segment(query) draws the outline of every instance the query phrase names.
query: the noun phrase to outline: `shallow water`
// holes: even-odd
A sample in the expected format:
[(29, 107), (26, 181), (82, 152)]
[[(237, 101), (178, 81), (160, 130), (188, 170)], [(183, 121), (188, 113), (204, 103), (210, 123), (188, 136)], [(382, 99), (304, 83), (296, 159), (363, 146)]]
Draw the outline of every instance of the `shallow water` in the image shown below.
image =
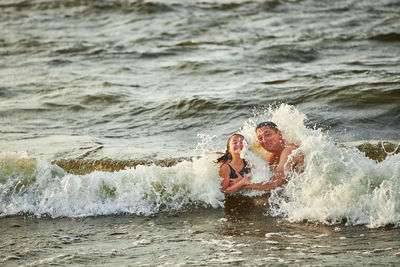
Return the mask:
[(400, 255), (399, 232), (397, 228), (370, 229), (360, 226), (327, 226), (303, 223), (292, 224), (279, 219), (263, 216), (259, 209), (248, 209), (239, 213), (202, 209), (175, 214), (161, 214), (149, 217), (144, 217), (124, 215), (100, 217), (90, 217), (78, 219), (64, 218), (54, 219), (23, 216), (2, 218), (2, 239), (7, 241), (2, 244), (0, 252), (3, 264), (10, 266), (16, 265), (39, 266), (76, 264), (80, 265), (169, 266), (208, 266), (235, 265), (242, 266), (289, 265), (327, 266), (362, 265), (377, 265), (394, 266), (398, 264)]

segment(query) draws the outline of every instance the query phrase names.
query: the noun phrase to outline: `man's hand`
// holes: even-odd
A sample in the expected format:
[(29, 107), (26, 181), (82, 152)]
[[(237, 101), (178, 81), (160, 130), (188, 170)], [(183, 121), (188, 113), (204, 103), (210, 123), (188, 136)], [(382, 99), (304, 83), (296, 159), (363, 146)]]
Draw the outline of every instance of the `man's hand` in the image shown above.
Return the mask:
[(246, 176), (245, 177), (241, 176), (238, 172), (238, 177), (240, 177), (234, 180), (237, 180), (234, 184), (230, 186), (223, 191), (226, 194), (230, 194), (236, 192), (245, 186), (245, 185), (250, 183), (250, 178)]

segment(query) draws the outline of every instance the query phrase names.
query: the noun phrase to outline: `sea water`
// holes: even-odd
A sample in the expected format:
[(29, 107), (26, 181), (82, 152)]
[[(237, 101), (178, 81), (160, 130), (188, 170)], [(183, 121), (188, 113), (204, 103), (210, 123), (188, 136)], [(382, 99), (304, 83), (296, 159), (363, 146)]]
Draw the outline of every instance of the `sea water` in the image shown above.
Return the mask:
[[(306, 117), (292, 106), (282, 105), (247, 121), (241, 130), (248, 142), (242, 153), (255, 171), (252, 175), (253, 181), (266, 182), (270, 173), (264, 161), (248, 149), (255, 138), (254, 126), (250, 132), (251, 125), (258, 119), (276, 121), (288, 141), (300, 140), (298, 150), (305, 155), (305, 170), (300, 173), (290, 173), (287, 185), (272, 192), (269, 198), (253, 192), (241, 192), (229, 205), (220, 190), (220, 181), (212, 137), (204, 137), (199, 145), (202, 150), (199, 157), (181, 161), (170, 167), (154, 165), (139, 165), (112, 172), (96, 171), (85, 174), (72, 174), (47, 161), (30, 157), (26, 154), (8, 153), (2, 154), (1, 161), (2, 180), (0, 210), (7, 229), (28, 228), (28, 235), (40, 233), (40, 237), (29, 237), (32, 247), (41, 242), (54, 244), (49, 248), (43, 246), (40, 251), (31, 247), (27, 250), (34, 255), (32, 265), (43, 264), (97, 263), (144, 265), (165, 265), (239, 264), (262, 265), (267, 263), (286, 264), (338, 264), (332, 255), (339, 257), (339, 265), (353, 263), (346, 257), (354, 253), (365, 263), (377, 262), (368, 256), (378, 254), (389, 264), (396, 263), (400, 247), (393, 234), (397, 237), (400, 212), (399, 203), (399, 154), (388, 155), (385, 160), (378, 162), (365, 156), (361, 151), (353, 147), (339, 146), (319, 129), (311, 129), (304, 126), (303, 122)], [(10, 233), (5, 233), (6, 244), (3, 248), (5, 262), (28, 263), (30, 256), (12, 248)], [(388, 243), (374, 242), (377, 231), (382, 233), (384, 241), (386, 231), (391, 233)], [(170, 245), (179, 250), (185, 251), (177, 254)], [(19, 233), (16, 240), (27, 237)], [(43, 251), (47, 256), (40, 260)], [(261, 171), (267, 169), (262, 178)], [(84, 228), (78, 231), (70, 228)], [(111, 217), (98, 217), (106, 214)]]
[[(220, 191), (221, 179), (218, 174), (219, 165), (215, 163), (217, 155), (214, 150), (213, 137), (204, 137), (198, 148), (202, 150), (199, 156), (179, 162), (169, 167), (154, 165), (139, 165), (112, 172), (96, 171), (85, 174), (73, 174), (48, 161), (30, 157), (25, 153), (2, 153), (1, 158), (1, 175), (2, 179), (1, 196), (1, 214), (6, 215), (25, 214), (46, 215), (53, 217), (77, 217), (118, 214), (123, 213), (147, 216), (161, 212), (178, 211), (199, 207), (209, 207), (216, 208), (224, 206), (224, 195)], [(378, 162), (365, 156), (363, 152), (353, 147), (339, 146), (328, 136), (319, 129), (312, 129), (304, 126), (305, 115), (289, 105), (282, 105), (247, 121), (240, 131), (248, 141), (242, 153), (242, 157), (248, 160), (252, 170), (251, 177), (253, 182), (267, 182), (273, 174), (263, 159), (249, 149), (255, 145), (255, 119), (276, 121), (287, 141), (296, 143), (300, 146), (293, 153), (302, 153), (304, 157), (304, 171), (289, 173), (288, 184), (278, 190), (274, 190), (268, 201), (272, 204), (268, 213), (294, 221), (306, 220), (330, 224), (345, 222), (351, 225), (363, 224), (372, 227), (384, 226), (388, 224), (399, 225), (399, 154), (389, 154), (383, 161)]]

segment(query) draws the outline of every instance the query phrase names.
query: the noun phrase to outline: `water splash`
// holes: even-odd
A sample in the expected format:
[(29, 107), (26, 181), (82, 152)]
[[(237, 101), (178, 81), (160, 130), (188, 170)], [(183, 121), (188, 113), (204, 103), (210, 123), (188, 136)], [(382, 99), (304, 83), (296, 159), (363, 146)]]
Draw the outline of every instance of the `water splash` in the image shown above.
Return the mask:
[(280, 189), (273, 191), (270, 200), (270, 214), (274, 216), (282, 216), (291, 221), (301, 221), (306, 220), (331, 224), (345, 222), (352, 225), (364, 224), (370, 227), (379, 227), (389, 224), (400, 225), (400, 154), (390, 153), (381, 163), (367, 157), (364, 153), (354, 147), (339, 146), (326, 134), (319, 129), (311, 129), (304, 126), (306, 116), (293, 107), (283, 104), (276, 108), (270, 108), (261, 116), (265, 120), (273, 120), (282, 131), (284, 138), (299, 145), (299, 149), (305, 156), (305, 168), (303, 173), (290, 173), (288, 184)]
[(48, 162), (30, 158), (25, 154), (3, 154), (0, 162), (7, 162), (6, 168), (2, 165), (2, 178), (0, 186), (0, 212), (3, 216), (25, 213), (33, 214), (38, 216), (47, 215), (54, 217), (66, 216), (71, 217), (77, 217), (125, 213), (141, 215), (149, 215), (164, 211), (181, 211), (193, 206), (200, 206), (217, 208), (223, 206), (223, 195), (219, 190), (218, 169), (212, 161), (211, 157), (195, 158), (191, 161), (184, 161), (170, 167), (139, 165), (134, 168), (129, 168), (114, 172), (95, 171), (84, 175), (71, 174)]
[[(48, 215), (52, 217), (66, 216), (71, 217), (104, 215), (124, 213), (142, 215), (150, 215), (165, 211), (182, 211), (192, 207), (209, 207), (218, 208), (224, 206), (224, 196), (220, 190), (221, 178), (218, 177), (218, 166), (215, 162), (218, 155), (214, 151), (223, 151), (226, 143), (215, 136), (200, 135), (196, 152), (201, 156), (191, 158), (167, 159), (155, 162), (101, 160), (90, 162), (86, 160), (75, 160), (73, 165), (67, 165), (68, 171), (60, 168), (62, 161), (50, 162), (30, 157), (25, 153), (0, 153), (0, 214), (4, 216), (27, 213), (39, 216)], [(252, 166), (252, 182), (265, 182), (271, 178), (272, 174), (265, 160), (269, 155), (259, 146), (254, 129), (257, 123), (268, 120), (274, 121), (282, 131), (284, 138), (299, 145), (298, 151), (304, 154), (305, 158), (304, 172), (300, 173), (289, 173), (289, 183), (271, 193), (269, 215), (282, 217), (293, 222), (306, 221), (329, 224), (344, 223), (351, 225), (361, 224), (370, 227), (379, 227), (390, 224), (398, 226), (400, 222), (400, 157), (398, 144), (394, 142), (372, 145), (368, 142), (357, 146), (353, 144), (337, 144), (324, 131), (305, 127), (308, 118), (293, 106), (283, 104), (255, 112), (254, 116), (244, 122), (240, 131), (245, 136), (246, 142), (242, 155)], [(85, 164), (94, 167), (88, 171), (73, 172), (73, 168)], [(380, 148), (381, 152), (377, 158), (365, 157), (372, 152)], [(246, 195), (255, 196), (255, 192), (241, 192)]]

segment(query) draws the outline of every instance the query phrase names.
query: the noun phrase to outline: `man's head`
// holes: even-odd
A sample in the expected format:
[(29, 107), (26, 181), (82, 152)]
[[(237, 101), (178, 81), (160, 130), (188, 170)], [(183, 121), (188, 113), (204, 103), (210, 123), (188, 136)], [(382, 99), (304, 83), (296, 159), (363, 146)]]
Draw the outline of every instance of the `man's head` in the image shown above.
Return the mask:
[(263, 122), (257, 125), (256, 130), (257, 137), (259, 142), (262, 147), (268, 151), (273, 152), (279, 152), (281, 149), (284, 142), (281, 131), (280, 131), (275, 123), (268, 121), (267, 122)]
[(274, 122), (268, 121), (264, 121), (266, 122), (262, 122), (258, 124), (255, 130), (256, 130), (257, 133), (257, 130), (265, 126), (275, 131), (276, 132), (280, 131), (279, 130), (277, 126)]

